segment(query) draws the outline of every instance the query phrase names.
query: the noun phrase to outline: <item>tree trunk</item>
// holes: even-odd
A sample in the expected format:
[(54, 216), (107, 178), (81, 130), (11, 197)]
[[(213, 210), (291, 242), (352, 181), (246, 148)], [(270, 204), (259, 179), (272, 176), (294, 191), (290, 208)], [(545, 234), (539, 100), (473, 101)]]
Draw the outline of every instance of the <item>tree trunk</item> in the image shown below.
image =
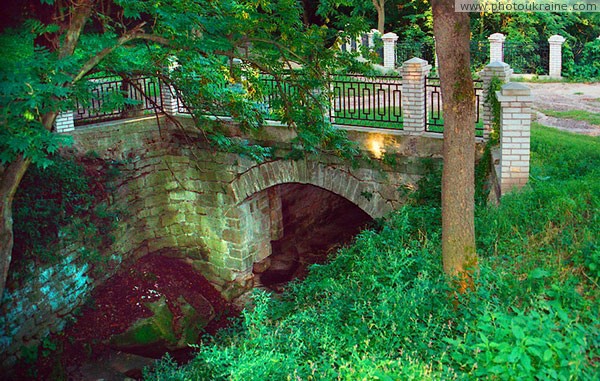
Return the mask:
[(13, 241), (13, 233), (12, 204), (14, 196), (22, 178), (31, 162), (21, 156), (9, 164), (1, 174), (0, 183), (0, 277), (0, 301), (3, 294), (12, 255)]
[(385, 34), (385, 4), (386, 0), (373, 0), (373, 4), (377, 12), (378, 18), (377, 28), (378, 30), (382, 35)]
[(470, 45), (469, 14), (454, 12), (454, 0), (432, 0), (434, 27), (434, 33), (436, 40), (443, 105), (444, 131), (444, 148), (443, 157), (444, 165), (442, 177), (442, 250), (444, 271), (451, 276), (458, 276), (460, 280), (460, 290), (463, 291), (471, 285), (472, 275), (477, 267), (474, 230), (474, 171), (475, 149), (475, 94), (470, 69)]

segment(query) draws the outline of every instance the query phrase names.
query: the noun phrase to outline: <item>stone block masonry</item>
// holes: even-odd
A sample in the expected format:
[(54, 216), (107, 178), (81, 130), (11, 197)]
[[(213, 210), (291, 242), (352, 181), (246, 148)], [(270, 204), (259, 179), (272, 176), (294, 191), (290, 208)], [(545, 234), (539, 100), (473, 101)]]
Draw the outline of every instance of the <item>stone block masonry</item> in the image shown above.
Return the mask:
[[(125, 205), (130, 212), (123, 240), (119, 240), (119, 250), (132, 260), (148, 253), (172, 249), (192, 264), (227, 297), (233, 297), (251, 274), (252, 264), (270, 255), (270, 241), (280, 238), (282, 232), (281, 199), (272, 191), (275, 185), (287, 183), (309, 184), (328, 190), (349, 200), (373, 217), (380, 217), (404, 202), (396, 189), (404, 184), (414, 184), (424, 170), (419, 158), (441, 157), (442, 137), (427, 137), (409, 136), (402, 131), (381, 141), (388, 154), (398, 154), (397, 167), (385, 169), (383, 177), (378, 170), (368, 166), (357, 172), (333, 156), (322, 155), (318, 159), (294, 161), (277, 158), (261, 164), (231, 153), (215, 152), (204, 140), (189, 117), (177, 116), (188, 136), (164, 118), (160, 118), (161, 128), (159, 132), (154, 118), (142, 119), (134, 123), (107, 123), (103, 127), (78, 130), (74, 133), (76, 147), (82, 152), (95, 151), (103, 158), (121, 160), (128, 162), (115, 196), (115, 202)], [(278, 146), (278, 154), (285, 156), (294, 134), (284, 126), (271, 126), (262, 131), (258, 143)], [(350, 131), (350, 135), (367, 151), (374, 136), (367, 132)], [(231, 134), (237, 137), (240, 133), (235, 125), (230, 125)], [(366, 198), (364, 194), (373, 194), (373, 198)]]
[(62, 330), (68, 318), (76, 308), (85, 302), (94, 286), (94, 280), (91, 276), (91, 267), (87, 264), (82, 264), (77, 260), (81, 253), (80, 248), (74, 245), (63, 249), (64, 259), (55, 265), (48, 265), (30, 269), (31, 277), (19, 288), (5, 290), (0, 307), (0, 369), (7, 369), (15, 363), (22, 352), (23, 348), (36, 348), (48, 334)]

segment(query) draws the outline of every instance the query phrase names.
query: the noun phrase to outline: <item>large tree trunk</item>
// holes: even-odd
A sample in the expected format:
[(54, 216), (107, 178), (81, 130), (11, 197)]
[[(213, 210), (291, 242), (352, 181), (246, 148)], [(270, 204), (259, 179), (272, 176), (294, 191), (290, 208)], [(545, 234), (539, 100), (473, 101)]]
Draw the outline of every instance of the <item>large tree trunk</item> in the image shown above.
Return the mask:
[(377, 28), (380, 33), (383, 34), (385, 33), (385, 2), (388, 0), (372, 0), (374, 6), (377, 12), (378, 18)]
[(470, 69), (470, 46), (469, 13), (459, 13), (454, 11), (454, 0), (433, 0), (432, 5), (437, 52), (439, 60), (439, 69), (443, 106), (444, 128), (444, 165), (442, 179), (442, 246), (444, 271), (450, 275), (458, 275), (461, 280), (461, 291), (470, 286), (473, 272), (477, 266), (474, 230), (474, 176), (475, 142), (474, 130), (475, 118), (475, 94)]
[(13, 232), (12, 205), (13, 199), (19, 184), (29, 165), (30, 161), (21, 156), (9, 164), (0, 175), (0, 263), (0, 301), (1, 301), (4, 290), (12, 255), (13, 241)]

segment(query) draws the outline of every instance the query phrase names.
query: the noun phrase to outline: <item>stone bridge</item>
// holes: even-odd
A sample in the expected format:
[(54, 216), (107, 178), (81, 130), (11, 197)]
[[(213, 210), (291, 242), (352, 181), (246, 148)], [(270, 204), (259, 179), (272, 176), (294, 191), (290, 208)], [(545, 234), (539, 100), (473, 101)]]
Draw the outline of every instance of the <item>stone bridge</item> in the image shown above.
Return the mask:
[[(80, 260), (82, 246), (74, 244), (63, 249), (61, 263), (33, 268), (32, 278), (20, 288), (6, 291), (2, 299), (0, 318), (0, 368), (14, 364), (24, 345), (36, 346), (51, 332), (62, 329), (69, 314), (83, 304), (94, 288), (122, 268), (151, 253), (181, 258), (209, 279), (226, 298), (233, 298), (254, 286), (254, 268), (264, 266), (273, 255), (274, 247), (288, 234), (297, 235), (299, 243), (311, 233), (308, 229), (289, 232), (289, 219), (300, 220), (305, 227), (312, 224), (309, 210), (318, 209), (325, 216), (340, 214), (343, 220), (347, 209), (352, 209), (372, 218), (380, 217), (404, 203), (402, 188), (415, 186), (424, 174), (441, 163), (443, 142), (441, 133), (430, 132), (426, 127), (427, 62), (409, 60), (403, 68), (402, 91), (402, 127), (395, 121), (387, 121), (386, 129), (340, 126), (345, 115), (334, 110), (330, 120), (348, 131), (349, 136), (373, 160), (361, 162), (354, 167), (334, 156), (322, 154), (299, 160), (286, 160), (294, 133), (286, 126), (268, 125), (249, 141), (274, 148), (275, 156), (267, 162), (259, 163), (232, 153), (216, 151), (194, 126), (189, 115), (179, 114), (178, 104), (172, 99), (160, 99), (166, 115), (113, 121), (75, 128), (74, 113), (61, 113), (56, 123), (56, 131), (74, 136), (74, 153), (82, 155), (93, 152), (105, 160), (115, 162), (122, 171), (114, 183), (113, 207), (123, 212), (119, 226), (114, 233), (115, 241), (104, 253), (110, 262), (100, 276), (92, 275), (93, 265)], [(495, 193), (499, 195), (526, 184), (529, 173), (529, 125), (531, 118), (529, 90), (521, 84), (507, 83), (497, 95), (501, 105), (499, 158), (495, 166), (497, 177)], [(511, 70), (503, 63), (491, 63), (481, 74), (484, 83), (480, 99), (486, 99), (487, 85), (494, 76), (507, 81)], [(482, 114), (486, 137), (491, 125), (491, 108), (484, 105)], [(244, 137), (235, 125), (227, 124), (223, 126), (231, 136)], [(296, 203), (297, 214), (285, 212), (291, 201)], [(400, 89), (397, 84), (387, 85), (392, 92)], [(484, 141), (478, 137), (478, 153)], [(387, 160), (379, 160), (384, 152)]]
[[(303, 184), (320, 188), (347, 200), (373, 218), (381, 217), (404, 202), (398, 189), (405, 186), (412, 187), (431, 166), (440, 164), (443, 141), (438, 133), (411, 135), (404, 132), (369, 129), (349, 130), (349, 136), (374, 160), (366, 161), (354, 168), (337, 157), (324, 154), (300, 160), (284, 159), (294, 134), (288, 127), (270, 125), (253, 141), (275, 148), (276, 155), (271, 161), (261, 163), (230, 153), (217, 151), (209, 145), (187, 116), (178, 116), (182, 128), (163, 116), (98, 124), (71, 132), (75, 141), (75, 148), (81, 154), (94, 152), (102, 158), (122, 163), (122, 172), (116, 184), (114, 204), (127, 212), (112, 250), (126, 260), (134, 260), (149, 253), (159, 252), (184, 258), (210, 280), (226, 297), (232, 297), (252, 286), (252, 265), (271, 255), (271, 242), (280, 239), (283, 233), (281, 184)], [(234, 124), (226, 126), (232, 136), (241, 135)], [(384, 151), (394, 165), (377, 160)], [(314, 205), (315, 208), (327, 208), (327, 205)]]

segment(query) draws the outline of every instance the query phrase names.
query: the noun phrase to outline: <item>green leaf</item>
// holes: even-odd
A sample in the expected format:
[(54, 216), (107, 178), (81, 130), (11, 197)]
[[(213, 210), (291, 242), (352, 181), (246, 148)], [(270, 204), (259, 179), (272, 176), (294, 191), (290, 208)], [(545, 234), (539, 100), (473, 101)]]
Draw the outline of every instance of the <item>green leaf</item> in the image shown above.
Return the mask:
[(522, 351), (520, 347), (514, 347), (510, 354), (509, 354), (507, 358), (508, 362), (513, 363), (517, 361), (517, 359), (519, 359), (522, 353)]
[(522, 353), (521, 357), (520, 355), (521, 363), (525, 370), (529, 371), (534, 370), (534, 369), (531, 364), (531, 359), (526, 353)]
[(522, 328), (518, 325), (517, 324), (513, 324), (511, 327), (512, 332), (515, 337), (519, 340), (523, 339), (525, 336), (525, 335)]
[(487, 338), (483, 332), (479, 332), (479, 335), (482, 342), (487, 346), (489, 342), (488, 338)]
[(550, 274), (549, 272), (541, 268), (536, 268), (530, 273), (529, 278), (532, 279), (539, 279), (544, 278), (549, 276)]

